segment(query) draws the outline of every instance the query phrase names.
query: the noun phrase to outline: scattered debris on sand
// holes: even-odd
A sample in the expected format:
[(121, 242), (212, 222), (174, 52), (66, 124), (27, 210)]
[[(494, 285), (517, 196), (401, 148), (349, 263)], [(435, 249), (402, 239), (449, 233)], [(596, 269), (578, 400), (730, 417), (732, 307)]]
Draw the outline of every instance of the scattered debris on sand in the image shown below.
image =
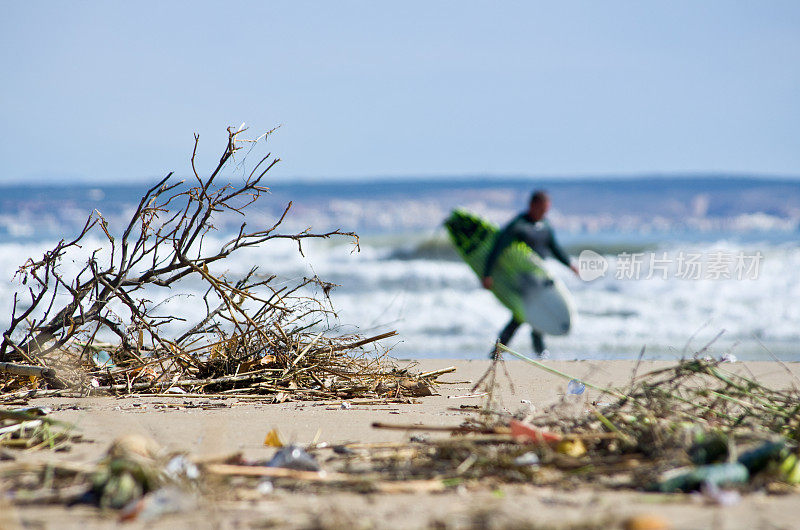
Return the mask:
[[(42, 465), (3, 472), (4, 485), (15, 502), (89, 502), (104, 510), (115, 510), (120, 518), (149, 517), (194, 506), (206, 496), (233, 502), (258, 500), (279, 491), (324, 493), (347, 492), (385, 494), (492, 490), (509, 485), (540, 485), (568, 491), (578, 487), (663, 493), (693, 493), (709, 504), (726, 505), (739, 503), (742, 495), (755, 491), (777, 494), (797, 491), (800, 480), (800, 455), (797, 448), (798, 424), (797, 389), (775, 390), (728, 370), (718, 361), (695, 358), (632, 378), (627, 387), (602, 389), (588, 380), (579, 382), (602, 396), (589, 402), (586, 393), (567, 392), (560, 401), (537, 412), (528, 406), (515, 413), (504, 411), (493, 398), (503, 360), (494, 362), (472, 392), (485, 392), (483, 408), (452, 408), (468, 415), (462, 423), (449, 426), (375, 423), (373, 428), (401, 430), (409, 434), (408, 442), (331, 444), (319, 441), (305, 446), (284, 443), (277, 429), (265, 433), (264, 446), (274, 449), (270, 457), (251, 461), (236, 453), (201, 460), (186, 454), (164, 454), (155, 443), (140, 438), (117, 440), (97, 465), (76, 468)], [(552, 373), (554, 369), (528, 358)], [(568, 381), (577, 378), (557, 372)]]
[(46, 448), (52, 450), (68, 450), (70, 442), (76, 442), (81, 440), (81, 436), (73, 432), (74, 426), (46, 417), (51, 412), (48, 408), (34, 407), (11, 409), (0, 409), (0, 460), (12, 460), (16, 458), (10, 450), (15, 449), (34, 450)]

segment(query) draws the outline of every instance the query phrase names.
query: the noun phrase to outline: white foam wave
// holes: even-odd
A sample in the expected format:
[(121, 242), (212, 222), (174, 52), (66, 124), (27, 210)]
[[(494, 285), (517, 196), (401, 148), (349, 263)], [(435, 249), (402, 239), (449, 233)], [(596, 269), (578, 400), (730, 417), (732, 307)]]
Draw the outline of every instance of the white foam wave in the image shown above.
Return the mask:
[[(800, 323), (800, 285), (795, 278), (800, 265), (800, 248), (793, 245), (739, 245), (724, 240), (713, 244), (698, 244), (688, 247), (673, 244), (657, 250), (674, 257), (678, 252), (760, 251), (764, 257), (757, 279), (688, 280), (655, 278), (634, 280), (618, 279), (612, 274), (593, 282), (583, 283), (558, 263), (550, 263), (551, 270), (563, 279), (573, 294), (580, 318), (571, 335), (546, 339), (554, 358), (634, 358), (645, 345), (650, 357), (669, 358), (696, 351), (724, 330), (723, 336), (710, 348), (717, 355), (731, 348), (740, 359), (765, 356), (759, 341), (783, 359), (799, 359)], [(294, 242), (279, 241), (244, 251), (216, 267), (235, 278), (257, 264), (264, 274), (277, 274), (276, 284), (292, 283), (312, 274), (339, 285), (331, 296), (342, 330), (370, 334), (395, 329), (400, 335), (388, 343), (397, 357), (448, 356), (462, 358), (484, 358), (510, 314), (478, 281), (464, 263), (445, 260), (392, 259), (392, 247), (362, 242), (361, 252), (353, 252), (353, 246), (342, 241), (309, 241), (304, 244), (305, 257), (300, 255)], [(0, 290), (0, 323), (4, 330), (8, 323), (16, 282), (11, 281), (15, 271), (28, 257), (39, 257), (53, 242), (0, 244), (0, 273), (7, 281)], [(176, 297), (174, 291), (164, 290), (151, 293), (155, 301), (164, 301), (164, 312), (198, 319), (203, 312), (201, 284), (188, 283), (188, 291)], [(531, 352), (529, 336), (523, 328), (510, 346), (524, 352)], [(64, 263), (64, 274), (75, 273), (83, 263), (80, 258)], [(103, 245), (99, 240), (84, 244), (84, 255)], [(616, 257), (608, 256), (612, 272), (618, 264)], [(212, 247), (221, 242), (210, 238), (206, 243)]]

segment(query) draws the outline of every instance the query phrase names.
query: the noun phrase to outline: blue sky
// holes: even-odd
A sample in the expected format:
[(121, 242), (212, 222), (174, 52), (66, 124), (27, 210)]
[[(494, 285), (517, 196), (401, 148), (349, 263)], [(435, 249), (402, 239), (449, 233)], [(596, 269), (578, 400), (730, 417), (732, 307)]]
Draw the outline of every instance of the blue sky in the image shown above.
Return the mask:
[(800, 3), (715, 1), (623, 2), (593, 0), (585, 2), (199, 2), (4, 2), (0, 30), (0, 62), (4, 79), (0, 86), (0, 182), (151, 179), (170, 170), (186, 173), (195, 131), (201, 135), (200, 163), (209, 167), (222, 149), (226, 126), (247, 122), (254, 134), (282, 125), (269, 142), (282, 159), (274, 178), (349, 178), (477, 174), (555, 176), (722, 171), (800, 176)]

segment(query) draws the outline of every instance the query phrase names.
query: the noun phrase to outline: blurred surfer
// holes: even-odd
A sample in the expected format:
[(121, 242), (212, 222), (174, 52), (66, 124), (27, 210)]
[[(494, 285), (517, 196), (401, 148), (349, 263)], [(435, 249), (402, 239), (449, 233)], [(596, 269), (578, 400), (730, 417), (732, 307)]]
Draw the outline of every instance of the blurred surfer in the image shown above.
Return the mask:
[[(557, 242), (552, 228), (545, 216), (550, 207), (550, 199), (547, 193), (541, 189), (532, 193), (527, 211), (520, 214), (504, 227), (497, 237), (487, 259), (482, 280), (483, 287), (489, 289), (493, 286), (492, 271), (498, 258), (505, 249), (515, 241), (520, 241), (526, 244), (543, 259), (551, 255), (578, 275), (578, 268), (570, 262), (570, 258)], [(523, 322), (513, 317), (501, 332), (498, 341), (502, 344), (507, 346), (514, 334)], [(543, 335), (533, 329), (531, 335), (535, 352), (541, 357), (545, 349)], [(496, 350), (489, 355), (494, 359), (497, 354)]]

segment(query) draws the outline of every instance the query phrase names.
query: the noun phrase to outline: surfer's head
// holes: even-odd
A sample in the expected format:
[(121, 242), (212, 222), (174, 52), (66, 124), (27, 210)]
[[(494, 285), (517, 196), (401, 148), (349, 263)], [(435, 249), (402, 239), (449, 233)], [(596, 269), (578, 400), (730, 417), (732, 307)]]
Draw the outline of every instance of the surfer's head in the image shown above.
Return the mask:
[(531, 219), (535, 221), (541, 220), (546, 214), (550, 206), (550, 198), (546, 191), (542, 190), (537, 190), (532, 193), (529, 204), (529, 210), (528, 214)]

